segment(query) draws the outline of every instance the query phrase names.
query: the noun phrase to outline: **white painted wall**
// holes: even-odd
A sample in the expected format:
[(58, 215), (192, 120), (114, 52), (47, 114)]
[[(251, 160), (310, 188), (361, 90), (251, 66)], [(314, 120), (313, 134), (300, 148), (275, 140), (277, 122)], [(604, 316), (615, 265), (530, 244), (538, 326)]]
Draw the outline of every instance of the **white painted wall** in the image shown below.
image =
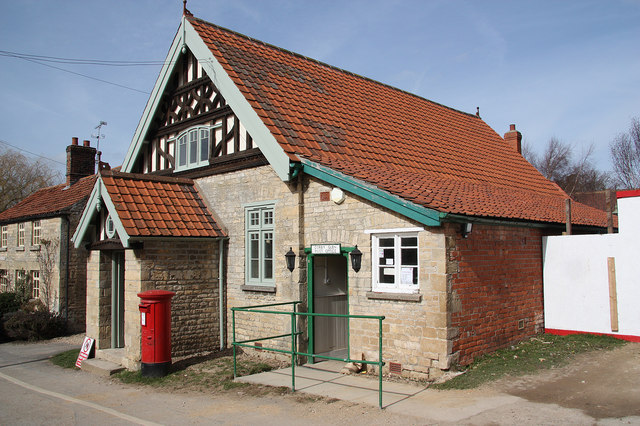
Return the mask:
[[(562, 236), (545, 237), (543, 241), (543, 261), (545, 328), (550, 329), (603, 333), (631, 336), (640, 336), (640, 248), (640, 197), (618, 198), (619, 224), (619, 234)], [(615, 257), (619, 331), (614, 333), (611, 329), (607, 257)]]

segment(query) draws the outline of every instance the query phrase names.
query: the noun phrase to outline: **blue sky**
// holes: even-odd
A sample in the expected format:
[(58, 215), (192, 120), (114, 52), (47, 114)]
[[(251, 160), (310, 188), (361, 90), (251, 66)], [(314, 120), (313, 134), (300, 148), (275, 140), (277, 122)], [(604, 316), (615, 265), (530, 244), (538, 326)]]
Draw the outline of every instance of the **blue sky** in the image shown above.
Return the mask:
[[(188, 7), (199, 18), (419, 95), (439, 103), (473, 114), (479, 106), (481, 117), (501, 136), (514, 122), (528, 144), (539, 151), (552, 136), (575, 146), (577, 154), (589, 144), (595, 145), (595, 163), (602, 170), (610, 169), (608, 146), (613, 137), (629, 128), (631, 118), (640, 114), (640, 0), (577, 1), (436, 1), (370, 0), (314, 1), (292, 0), (189, 0)], [(20, 59), (0, 55), (0, 140), (57, 161), (51, 164), (64, 172), (65, 149), (73, 136), (96, 141), (91, 137), (100, 121), (106, 121), (100, 148), (104, 159), (113, 166), (121, 164), (147, 100), (159, 72), (159, 65), (128, 67), (50, 64), (138, 90), (131, 90), (71, 74)], [(20, 53), (67, 58), (132, 61), (163, 61), (181, 20), (182, 0), (112, 0), (108, 1), (0, 0), (0, 50)]]

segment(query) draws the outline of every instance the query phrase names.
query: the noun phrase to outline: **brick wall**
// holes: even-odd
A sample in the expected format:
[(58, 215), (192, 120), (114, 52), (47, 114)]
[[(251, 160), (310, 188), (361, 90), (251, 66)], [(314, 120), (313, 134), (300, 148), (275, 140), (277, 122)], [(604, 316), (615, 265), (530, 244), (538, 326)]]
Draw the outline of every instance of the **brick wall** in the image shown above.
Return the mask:
[(451, 312), (450, 317), (452, 348), (462, 366), (468, 364), (477, 356), (504, 347), (541, 331), (543, 326), (543, 300), (541, 231), (537, 229), (501, 226), (475, 225), (466, 239), (461, 237), (458, 225), (449, 224), (447, 228), (447, 264), (449, 285), (451, 294), (449, 302)]

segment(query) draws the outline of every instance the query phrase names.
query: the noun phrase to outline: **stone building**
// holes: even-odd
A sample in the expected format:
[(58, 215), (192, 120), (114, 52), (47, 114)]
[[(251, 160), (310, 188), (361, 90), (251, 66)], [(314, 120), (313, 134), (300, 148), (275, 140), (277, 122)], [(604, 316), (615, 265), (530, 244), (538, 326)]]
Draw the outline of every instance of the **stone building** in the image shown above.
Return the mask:
[[(503, 139), (477, 115), (465, 113), (217, 26), (185, 14), (119, 172), (101, 173), (74, 238), (76, 246), (90, 244), (87, 329), (100, 349), (121, 347), (121, 363), (134, 368), (140, 359), (140, 333), (137, 292), (156, 288), (175, 291), (172, 325), (173, 354), (180, 355), (228, 347), (231, 342), (291, 333), (290, 316), (237, 312), (233, 321), (231, 307), (300, 301), (300, 312), (383, 316), (383, 357), (394, 372), (425, 378), (543, 330), (542, 269), (541, 237), (564, 230), (566, 194), (532, 167), (520, 154), (521, 134), (512, 126)], [(298, 318), (298, 350), (323, 356), (375, 360), (378, 355), (378, 326), (364, 319)], [(602, 232), (607, 227), (605, 213), (574, 202), (570, 219), (576, 232)], [(287, 348), (290, 336), (262, 342), (263, 347)], [(288, 269), (285, 254), (296, 256), (293, 271)], [(122, 283), (115, 283), (109, 271), (122, 271)], [(353, 266), (354, 252), (362, 254), (360, 268)], [(120, 313), (111, 300), (123, 300)], [(123, 327), (122, 339), (113, 336)]]
[(87, 252), (84, 247), (74, 248), (70, 243), (70, 238), (76, 227), (96, 179), (94, 174), (96, 149), (87, 141), (79, 146), (77, 138), (72, 138), (72, 144), (67, 147), (67, 170), (65, 183), (39, 190), (12, 207), (0, 213), (0, 291), (14, 290), (17, 285), (26, 284), (33, 299), (41, 299), (51, 310), (65, 315), (70, 331), (83, 331), (85, 327), (86, 289), (86, 260)]

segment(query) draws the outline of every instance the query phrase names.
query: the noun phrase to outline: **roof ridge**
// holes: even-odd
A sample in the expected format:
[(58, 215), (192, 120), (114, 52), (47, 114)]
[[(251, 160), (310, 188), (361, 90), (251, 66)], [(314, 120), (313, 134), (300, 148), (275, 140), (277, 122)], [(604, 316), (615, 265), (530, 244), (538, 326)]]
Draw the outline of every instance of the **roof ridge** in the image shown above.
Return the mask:
[(440, 103), (400, 88), (379, 81), (333, 65), (327, 63), (284, 48), (254, 38), (233, 30), (229, 29), (194, 16), (187, 16), (186, 19), (190, 21), (195, 20), (223, 31), (230, 33), (266, 47), (280, 51), (334, 70), (346, 74), (383, 86), (396, 91), (401, 92), (416, 98), (453, 111), (459, 113), (482, 120), (480, 116), (476, 114), (463, 111)]

